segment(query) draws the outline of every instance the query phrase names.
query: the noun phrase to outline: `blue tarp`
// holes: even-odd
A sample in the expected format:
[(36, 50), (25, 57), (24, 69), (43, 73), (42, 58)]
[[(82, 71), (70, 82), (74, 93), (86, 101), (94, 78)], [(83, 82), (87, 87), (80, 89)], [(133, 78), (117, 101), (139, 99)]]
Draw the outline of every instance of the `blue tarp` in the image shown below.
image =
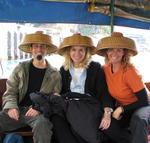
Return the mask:
[[(36, 0), (0, 0), (0, 22), (7, 22), (28, 23), (71, 23), (84, 24), (105, 25), (110, 25), (110, 16), (105, 15), (101, 13), (92, 12), (88, 12), (88, 4), (86, 3), (76, 3), (56, 2), (52, 2)], [(150, 29), (150, 22), (146, 22), (130, 19), (118, 17), (116, 16), (114, 19), (114, 25), (131, 27), (145, 29)]]

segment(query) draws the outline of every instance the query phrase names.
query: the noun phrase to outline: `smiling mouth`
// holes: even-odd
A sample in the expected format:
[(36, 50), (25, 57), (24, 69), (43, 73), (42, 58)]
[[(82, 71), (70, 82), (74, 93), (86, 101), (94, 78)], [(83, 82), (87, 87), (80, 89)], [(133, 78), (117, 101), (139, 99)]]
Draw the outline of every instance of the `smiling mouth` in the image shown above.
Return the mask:
[(118, 59), (116, 57), (112, 57), (113, 60)]

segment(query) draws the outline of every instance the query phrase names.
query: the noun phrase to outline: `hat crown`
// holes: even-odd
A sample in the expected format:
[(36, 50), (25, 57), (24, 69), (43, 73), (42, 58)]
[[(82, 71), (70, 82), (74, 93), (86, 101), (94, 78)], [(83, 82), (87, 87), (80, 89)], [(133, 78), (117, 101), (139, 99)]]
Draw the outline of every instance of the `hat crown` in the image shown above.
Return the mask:
[(34, 33), (39, 34), (43, 34), (43, 31), (37, 31)]
[(36, 43), (43, 44), (47, 44), (45, 45), (50, 44), (52, 43), (51, 36), (44, 34), (43, 35), (43, 31), (37, 31), (33, 34), (27, 34), (24, 38), (22, 42), (22, 44), (28, 44), (28, 43), (32, 44)]
[(92, 39), (90, 37), (84, 36), (79, 33), (76, 33), (71, 36), (64, 38), (60, 45), (60, 49), (62, 45), (65, 46), (75, 46), (79, 45), (83, 46), (81, 45), (86, 46), (94, 46), (93, 43)]
[(81, 33), (76, 33), (71, 36), (82, 36)]
[(114, 32), (110, 35), (113, 37), (123, 37), (123, 34), (119, 32)]

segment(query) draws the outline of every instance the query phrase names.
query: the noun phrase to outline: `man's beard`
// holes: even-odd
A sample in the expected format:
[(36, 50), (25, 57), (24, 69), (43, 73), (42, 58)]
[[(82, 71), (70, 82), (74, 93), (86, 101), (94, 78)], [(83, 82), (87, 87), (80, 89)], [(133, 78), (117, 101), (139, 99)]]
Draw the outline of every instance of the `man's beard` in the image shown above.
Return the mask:
[(43, 57), (42, 55), (38, 55), (37, 54), (36, 59), (40, 61), (41, 59), (42, 61)]

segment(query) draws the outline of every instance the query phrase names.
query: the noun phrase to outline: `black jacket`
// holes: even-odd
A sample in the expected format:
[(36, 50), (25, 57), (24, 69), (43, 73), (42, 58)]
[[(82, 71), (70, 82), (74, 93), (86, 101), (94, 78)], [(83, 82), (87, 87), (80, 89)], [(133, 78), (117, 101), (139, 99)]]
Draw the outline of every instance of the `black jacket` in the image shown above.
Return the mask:
[[(105, 75), (103, 70), (100, 64), (96, 62), (91, 62), (87, 69), (87, 75), (85, 83), (85, 93), (87, 93), (95, 97), (100, 101), (104, 108), (105, 107), (109, 107), (113, 108), (113, 103), (112, 98), (109, 93), (108, 90), (105, 78)], [(63, 66), (60, 69), (60, 71), (62, 79), (62, 89), (61, 94), (64, 94), (72, 91), (70, 89), (71, 78), (72, 80), (69, 70), (66, 71)]]

